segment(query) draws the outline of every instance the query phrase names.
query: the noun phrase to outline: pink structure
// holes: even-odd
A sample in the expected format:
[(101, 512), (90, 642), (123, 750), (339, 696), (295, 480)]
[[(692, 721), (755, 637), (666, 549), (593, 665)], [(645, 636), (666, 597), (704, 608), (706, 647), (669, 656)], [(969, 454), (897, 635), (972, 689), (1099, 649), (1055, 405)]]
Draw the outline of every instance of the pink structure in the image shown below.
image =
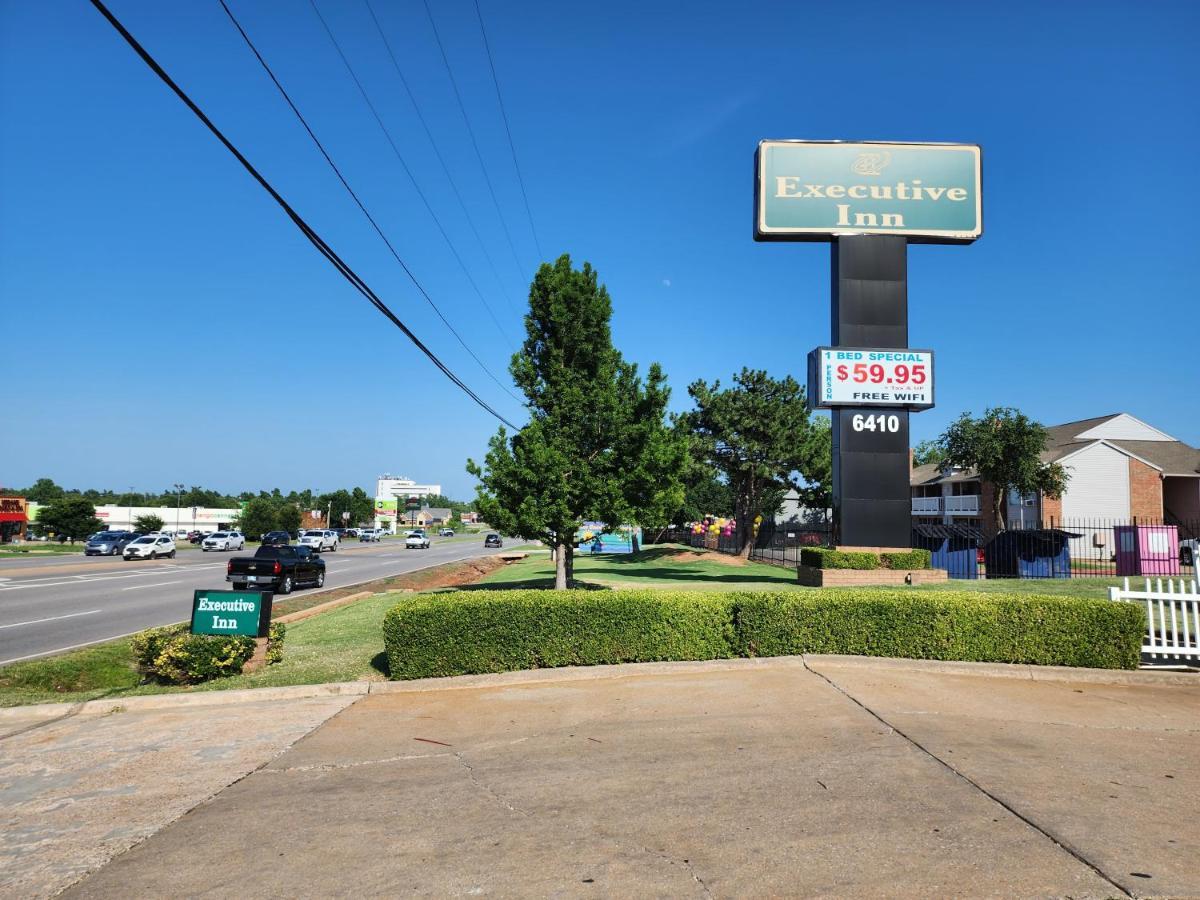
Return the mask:
[(1118, 575), (1180, 575), (1178, 529), (1173, 525), (1132, 525), (1114, 527), (1116, 546), (1116, 566)]

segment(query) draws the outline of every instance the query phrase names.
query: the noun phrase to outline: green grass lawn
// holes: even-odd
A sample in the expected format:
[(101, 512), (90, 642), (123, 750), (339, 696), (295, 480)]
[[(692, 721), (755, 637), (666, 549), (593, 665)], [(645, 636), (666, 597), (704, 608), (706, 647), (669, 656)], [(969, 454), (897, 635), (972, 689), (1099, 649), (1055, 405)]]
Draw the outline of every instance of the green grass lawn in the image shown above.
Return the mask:
[(49, 658), (14, 664), (0, 669), (0, 707), (49, 702), (73, 702), (150, 694), (191, 692), (363, 680), (386, 680), (387, 672), (383, 653), (382, 620), (386, 611), (409, 594), (384, 594), (287, 626), (284, 660), (259, 672), (222, 679), (190, 687), (142, 685), (133, 664), (129, 639), (123, 639)]
[[(659, 587), (673, 589), (719, 590), (819, 590), (798, 585), (794, 569), (752, 562), (739, 566), (725, 562), (714, 552), (691, 550), (681, 545), (653, 546), (637, 555), (577, 555), (575, 565), (575, 581), (585, 586), (610, 587)], [(968, 590), (1076, 596), (1107, 596), (1107, 587), (1119, 584), (1119, 578), (955, 580), (942, 584), (915, 586), (911, 590)], [(554, 566), (548, 555), (538, 555), (493, 572), (474, 588), (544, 588), (553, 586)]]
[[(363, 680), (384, 680), (387, 676), (381, 625), (385, 611), (413, 594), (393, 593), (378, 595), (288, 626), (284, 660), (259, 672), (188, 687), (140, 684), (127, 638), (49, 658), (14, 664), (0, 669), (0, 706), (115, 698), (153, 693), (174, 693)], [(619, 555), (581, 556), (576, 559), (575, 574), (580, 587), (654, 587), (702, 590), (820, 590), (798, 586), (792, 569), (756, 563), (739, 566), (714, 560), (715, 554), (672, 545), (649, 548), (636, 557)], [(958, 581), (910, 588), (916, 591), (955, 590), (1104, 597), (1116, 578), (1078, 578), (1045, 580)], [(480, 583), (438, 592), (451, 604), (458, 590), (550, 587), (553, 583), (553, 564), (544, 550), (487, 575)]]

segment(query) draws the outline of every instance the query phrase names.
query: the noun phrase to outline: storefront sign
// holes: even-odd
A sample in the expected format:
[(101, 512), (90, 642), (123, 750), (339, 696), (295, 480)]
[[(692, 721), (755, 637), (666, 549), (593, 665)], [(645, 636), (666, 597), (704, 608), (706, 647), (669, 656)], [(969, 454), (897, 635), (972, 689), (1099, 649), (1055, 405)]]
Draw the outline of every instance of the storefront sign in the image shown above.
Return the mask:
[(808, 392), (810, 406), (814, 408), (853, 407), (897, 407), (907, 409), (926, 409), (934, 406), (933, 352), (928, 350), (836, 347), (820, 347), (810, 352)]
[(755, 240), (830, 241), (840, 236), (858, 234), (886, 234), (903, 236), (913, 243), (970, 243), (982, 235), (981, 174), (981, 150), (972, 144), (860, 143), (803, 141), (760, 141), (756, 157)]
[(253, 591), (197, 590), (194, 595), (191, 625), (191, 634), (230, 635), (244, 635), (254, 637), (266, 637), (268, 633), (274, 593)]
[(0, 497), (0, 521), (19, 522), (23, 522), (27, 521), (27, 507), (25, 498), (4, 497)]

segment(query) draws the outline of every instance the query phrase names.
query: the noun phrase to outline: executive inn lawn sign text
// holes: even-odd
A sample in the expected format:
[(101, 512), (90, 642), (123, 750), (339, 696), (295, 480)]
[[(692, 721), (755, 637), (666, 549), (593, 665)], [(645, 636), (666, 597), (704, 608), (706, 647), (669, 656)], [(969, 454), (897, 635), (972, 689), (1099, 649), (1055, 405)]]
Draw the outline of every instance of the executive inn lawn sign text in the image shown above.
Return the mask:
[(907, 243), (971, 243), (982, 234), (981, 151), (977, 145), (864, 142), (761, 141), (756, 156), (754, 238), (759, 241), (819, 241), (831, 243), (831, 346), (815, 348), (808, 358), (808, 395), (810, 406), (832, 410), (834, 538), (840, 547), (910, 547), (909, 413), (934, 406), (933, 351), (908, 348)]

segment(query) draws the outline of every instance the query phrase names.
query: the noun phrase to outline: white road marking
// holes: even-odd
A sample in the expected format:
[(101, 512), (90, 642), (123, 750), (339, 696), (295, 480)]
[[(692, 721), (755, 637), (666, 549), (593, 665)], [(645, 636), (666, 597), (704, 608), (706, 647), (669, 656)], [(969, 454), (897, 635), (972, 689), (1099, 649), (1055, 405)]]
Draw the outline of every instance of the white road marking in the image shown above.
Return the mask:
[(0, 629), (18, 627), (46, 622), (87, 615), (100, 613), (102, 610), (92, 610), (90, 611), (75, 613), (29, 621), (4, 625), (0, 625)]
[(181, 583), (181, 581), (170, 581), (172, 582), (158, 583), (154, 584), (138, 585), (121, 589), (123, 591), (148, 588), (171, 585)]

